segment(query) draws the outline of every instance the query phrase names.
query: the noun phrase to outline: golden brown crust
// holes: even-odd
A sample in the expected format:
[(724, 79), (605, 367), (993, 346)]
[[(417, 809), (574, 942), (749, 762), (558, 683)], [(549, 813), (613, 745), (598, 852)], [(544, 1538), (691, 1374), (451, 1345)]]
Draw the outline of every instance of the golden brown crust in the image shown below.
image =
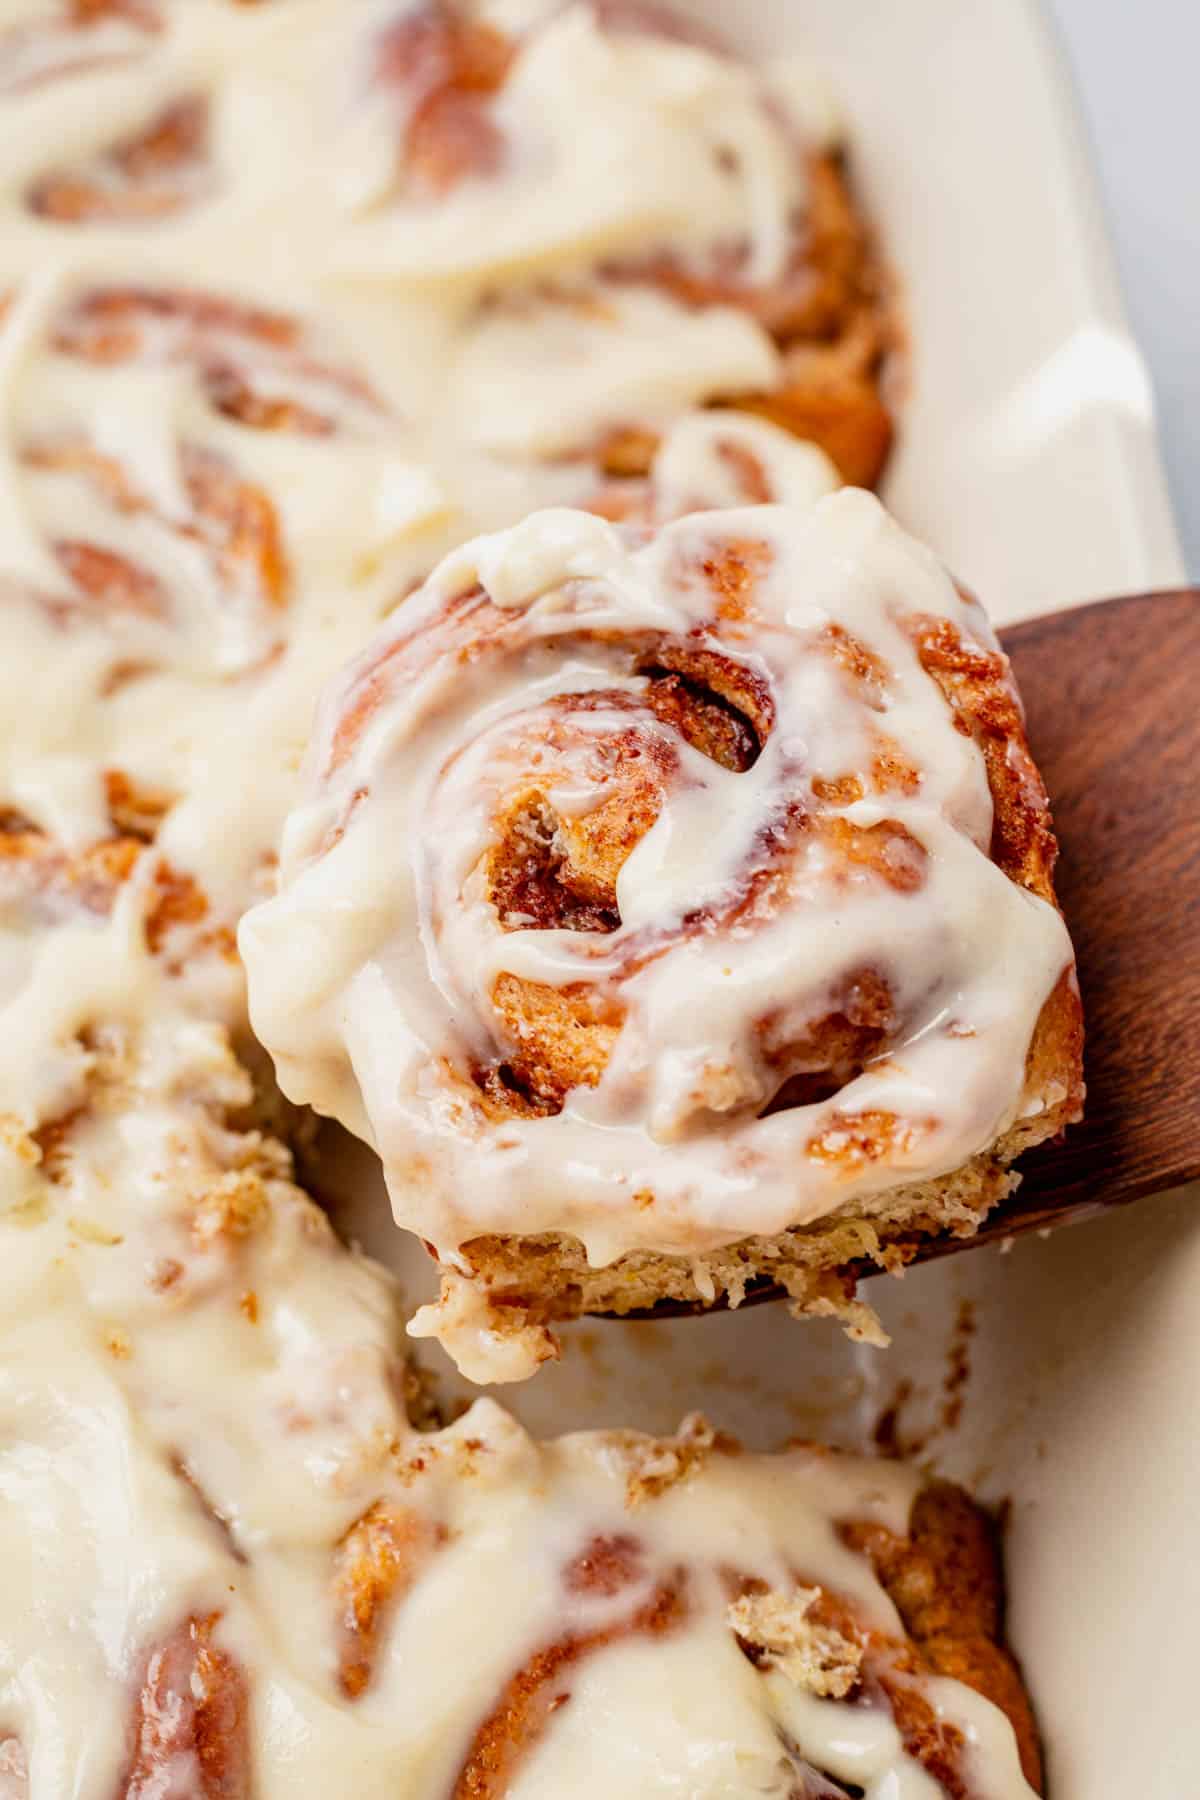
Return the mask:
[[(581, 1242), (567, 1235), (481, 1236), (466, 1242), (460, 1253), (474, 1282), (484, 1289), (502, 1330), (505, 1314), (515, 1329), (524, 1318), (544, 1325), (590, 1313), (618, 1315), (739, 1303), (762, 1283), (785, 1290), (797, 1311), (841, 1315), (855, 1329), (873, 1332), (871, 1317), (855, 1307), (858, 1271), (865, 1260), (893, 1270), (912, 1260), (922, 1239), (950, 1234), (970, 1236), (984, 1216), (1013, 1190), (1015, 1180), (1001, 1159), (983, 1153), (952, 1175), (934, 1181), (897, 1187), (871, 1202), (850, 1204), (810, 1227), (797, 1227), (771, 1238), (750, 1237), (700, 1257), (641, 1251), (628, 1253), (599, 1269), (589, 1264)], [(443, 1291), (451, 1290), (456, 1277), (446, 1276)]]
[(164, 1782), (196, 1796), (196, 1800), (250, 1800), (253, 1788), (250, 1747), (249, 1700), (245, 1676), (238, 1662), (216, 1641), (221, 1617), (217, 1613), (191, 1617), (147, 1657), (140, 1683), (131, 1734), (132, 1744), (128, 1768), (117, 1787), (118, 1800), (151, 1800), (165, 1792)]
[[(626, 1615), (597, 1629), (567, 1633), (536, 1651), (506, 1684), (494, 1706), (476, 1732), (451, 1792), (452, 1800), (503, 1800), (521, 1764), (545, 1731), (555, 1711), (570, 1696), (566, 1678), (588, 1656), (629, 1637), (662, 1638), (683, 1626), (687, 1616), (686, 1579), (682, 1568), (655, 1586), (649, 1595), (635, 1597)], [(563, 1572), (563, 1585), (568, 1593), (613, 1599), (627, 1588), (638, 1590), (641, 1560), (636, 1540), (629, 1537), (595, 1539)]]
[[(890, 360), (898, 353), (900, 339), (895, 299), (869, 228), (854, 195), (843, 158), (823, 153), (807, 156), (808, 199), (805, 218), (782, 276), (767, 285), (752, 285), (744, 275), (745, 250), (731, 246), (700, 273), (666, 251), (610, 271), (617, 280), (651, 282), (687, 305), (730, 304), (758, 319), (784, 353), (784, 379), (769, 393), (741, 395), (724, 404), (760, 416), (824, 450), (847, 484), (873, 488), (882, 477), (895, 433), (891, 410), (884, 397)], [(626, 480), (647, 475), (658, 441), (653, 432), (631, 428), (606, 441), (599, 459), (604, 474)], [(604, 492), (596, 509), (627, 517), (615, 487)], [(762, 477), (750, 473), (747, 501), (771, 499), (770, 492), (754, 492)]]
[(338, 1680), (346, 1699), (357, 1699), (370, 1684), (379, 1643), (389, 1616), (415, 1581), (428, 1558), (441, 1540), (436, 1527), (420, 1512), (380, 1501), (374, 1504), (349, 1528), (336, 1549), (334, 1586), (339, 1622)]
[[(850, 1597), (818, 1585), (809, 1571), (797, 1570), (792, 1592), (768, 1593), (763, 1582), (730, 1574), (726, 1580), (735, 1599), (729, 1618), (744, 1653), (760, 1668), (780, 1667), (791, 1679), (820, 1692), (832, 1681), (840, 1697), (888, 1708), (906, 1749), (951, 1800), (978, 1800), (964, 1733), (939, 1715), (924, 1685), (931, 1675), (958, 1680), (978, 1691), (1010, 1719), (1026, 1779), (1037, 1792), (1043, 1791), (1040, 1745), (1031, 1707), (1014, 1660), (1003, 1642), (1001, 1565), (995, 1526), (961, 1487), (936, 1480), (917, 1492), (905, 1537), (871, 1521), (842, 1520), (838, 1532), (847, 1547), (867, 1558), (900, 1617), (903, 1636), (890, 1635), (867, 1621)], [(769, 1628), (742, 1635), (745, 1619), (754, 1620), (754, 1608), (766, 1614)], [(815, 1792), (841, 1796), (846, 1790), (820, 1770), (810, 1775), (832, 1784)]]
[[(0, 890), (9, 909), (23, 909), (29, 922), (50, 920), (80, 912), (102, 918), (110, 912), (152, 839), (157, 820), (153, 815), (153, 797), (139, 795), (135, 785), (116, 774), (109, 785), (119, 813), (126, 808), (140, 816), (145, 828), (139, 836), (121, 828), (114, 817), (115, 833), (77, 852), (68, 852), (47, 835), (14, 816), (0, 816)], [(236, 946), (231, 926), (213, 921), (208, 900), (193, 877), (160, 858), (155, 861), (147, 892), (142, 926), (147, 946), (169, 973), (178, 972), (184, 957), (210, 952), (224, 961), (236, 960)]]
[[(1032, 1708), (1013, 1657), (1003, 1642), (1003, 1584), (996, 1526), (960, 1487), (944, 1481), (933, 1481), (914, 1500), (907, 1538), (900, 1538), (879, 1525), (850, 1521), (841, 1526), (844, 1542), (868, 1557), (897, 1610), (921, 1667), (974, 1688), (1006, 1714), (1015, 1732), (1025, 1778), (1041, 1794), (1043, 1778), (1039, 1738)], [(893, 1704), (905, 1719), (905, 1737), (920, 1753), (938, 1742), (931, 1707), (904, 1682), (902, 1668), (881, 1675)], [(944, 1782), (950, 1795), (969, 1793), (958, 1773), (958, 1786)]]
[(971, 737), (983, 756), (995, 811), (990, 855), (1009, 878), (1053, 904), (1053, 871), (1058, 851), (1046, 792), (1026, 739), (1023, 714), (1006, 655), (965, 640), (950, 620), (926, 618), (913, 621), (910, 627), (922, 665), (938, 686), (964, 735)]
[(490, 111), (490, 102), (502, 87), (516, 52), (514, 43), (495, 27), (437, 1), (405, 12), (377, 35), (372, 76), (377, 87), (404, 93), (408, 117), (398, 145), (398, 163), (406, 186), (417, 195), (444, 196), (467, 177), (491, 174), (501, 165), (505, 152), (504, 138)]
[(208, 104), (201, 96), (187, 95), (168, 104), (150, 123), (132, 135), (119, 137), (108, 149), (78, 166), (69, 166), (40, 176), (27, 195), (30, 210), (59, 224), (122, 223), (164, 218), (185, 209), (203, 194), (208, 162)]

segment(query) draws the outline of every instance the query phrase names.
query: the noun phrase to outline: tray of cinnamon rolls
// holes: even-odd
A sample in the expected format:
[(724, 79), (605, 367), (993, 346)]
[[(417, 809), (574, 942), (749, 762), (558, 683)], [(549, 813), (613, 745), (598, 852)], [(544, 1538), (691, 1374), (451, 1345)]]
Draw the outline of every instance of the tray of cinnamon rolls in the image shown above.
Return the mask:
[[(912, 85), (946, 35), (943, 0), (920, 0), (903, 35), (867, 5), (724, 9), (648, 0), (0, 0), (0, 1796), (5, 1800), (560, 1800), (565, 1794), (797, 1800), (1103, 1800), (1075, 1660), (1094, 1650), (1056, 1632), (1071, 1556), (1120, 1603), (1126, 1577), (1103, 1530), (1060, 1535), (1099, 1473), (1079, 1442), (1060, 1475), (1044, 1442), (1088, 1398), (1059, 1338), (1071, 1298), (1058, 1239), (911, 1267), (1004, 1214), (1027, 1150), (1070, 1130), (1085, 1106), (1083, 1017), (1051, 806), (997, 624), (1086, 593), (1106, 536), (1022, 565), (1015, 515), (1056, 465), (1071, 493), (1095, 442), (1012, 449), (1012, 492), (988, 473), (1019, 380), (981, 363), (954, 427), (963, 470), (941, 482), (954, 401), (936, 366), (961, 361), (984, 304), (943, 345), (937, 311), (964, 217), (951, 173), (938, 237), (945, 121), (924, 132)], [(1053, 77), (1017, 14), (984, 56), (1041, 105)], [(1140, 545), (1115, 528), (1111, 586), (1147, 584), (1174, 552), (1151, 520)], [(1072, 1234), (1106, 1270), (1124, 1257), (1118, 1217)], [(1041, 149), (1058, 158), (1063, 117), (1050, 105)], [(1095, 1691), (1112, 1671), (1097, 1627)]]

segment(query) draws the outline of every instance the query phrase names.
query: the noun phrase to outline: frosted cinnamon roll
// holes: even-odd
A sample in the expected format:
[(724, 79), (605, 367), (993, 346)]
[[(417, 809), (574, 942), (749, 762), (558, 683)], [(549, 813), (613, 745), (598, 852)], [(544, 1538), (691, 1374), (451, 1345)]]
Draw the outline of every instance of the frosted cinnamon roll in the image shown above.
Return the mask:
[[(27, 1800), (57, 1779), (127, 1800), (163, 1793), (284, 1800), (304, 1788), (425, 1800), (532, 1800), (565, 1793), (716, 1800), (750, 1792), (775, 1800), (845, 1800), (873, 1789), (926, 1800), (1028, 1800), (1042, 1788), (1036, 1729), (1018, 1671), (1001, 1641), (998, 1564), (989, 1524), (962, 1493), (899, 1467), (807, 1449), (749, 1457), (693, 1417), (674, 1438), (590, 1432), (540, 1445), (486, 1400), (445, 1431), (413, 1431), (389, 1382), (384, 1282), (319, 1236), (319, 1223), (276, 1192), (188, 1257), (173, 1281), (166, 1258), (125, 1314), (92, 1316), (65, 1298), (9, 1328), (6, 1349), (28, 1367), (26, 1404), (0, 1380), (0, 1471), (24, 1512), (0, 1537), (0, 1564), (9, 1596), (2, 1638), (20, 1673), (5, 1686), (0, 1792)], [(71, 1261), (103, 1265), (104, 1245), (74, 1245)]]
[(482, 299), (467, 316), (451, 404), (464, 397), (463, 436), (508, 456), (596, 455), (607, 473), (644, 474), (662, 428), (685, 405), (726, 402), (758, 412), (825, 449), (845, 480), (871, 486), (883, 471), (893, 432), (881, 378), (896, 336), (888, 287), (874, 242), (851, 187), (832, 105), (809, 69), (788, 60), (771, 70), (757, 68), (668, 7), (595, 4), (452, 5), (436, 2), (379, 9), (363, 32), (353, 93), (356, 123), (341, 139), (355, 220), (344, 247), (355, 268), (367, 254), (406, 275), (415, 268), (481, 284)]
[[(7, 412), (0, 477), (0, 808), (74, 855), (121, 835), (159, 839), (170, 862), (196, 879), (228, 924), (234, 924), (270, 855), (320, 675), (366, 637), (383, 608), (364, 572), (422, 480), (396, 446), (397, 422), (384, 384), (363, 372), (334, 321), (164, 279), (153, 263), (137, 278), (105, 279), (100, 269), (51, 271), (16, 288), (0, 325), (0, 378)], [(255, 743), (256, 780), (239, 779), (247, 736)], [(331, 613), (329, 591), (345, 595)]]
[(15, 350), (31, 366), (11, 408), (13, 524), (6, 549), (12, 574), (23, 575), (51, 611), (81, 623), (102, 623), (122, 643), (120, 655), (142, 673), (167, 663), (199, 675), (229, 677), (261, 672), (284, 648), (293, 584), (275, 489), (291, 470), (255, 441), (260, 435), (377, 438), (387, 427), (387, 410), (359, 372), (333, 358), (312, 328), (295, 316), (197, 289), (137, 284), (64, 283), (62, 295), (18, 294), (6, 326)]
[(442, 1300), (410, 1329), (440, 1336), (473, 1379), (520, 1378), (555, 1349), (545, 1322), (582, 1311), (632, 1311), (665, 1298), (736, 1302), (756, 1278), (779, 1280), (806, 1311), (842, 1310), (857, 1331), (873, 1329), (843, 1267), (862, 1255), (895, 1264), (922, 1234), (966, 1232), (1014, 1185), (1013, 1157), (1078, 1114), (1081, 1033), (1071, 945), (1052, 893), (1053, 832), (1009, 673), (981, 611), (866, 493), (844, 490), (810, 508), (758, 507), (684, 517), (637, 547), (604, 520), (550, 512), (454, 553), (324, 694), (302, 794), (283, 834), (278, 895), (250, 912), (240, 930), (254, 1022), (289, 1096), (339, 1118), (379, 1149), (397, 1221), (427, 1241), (445, 1270)]

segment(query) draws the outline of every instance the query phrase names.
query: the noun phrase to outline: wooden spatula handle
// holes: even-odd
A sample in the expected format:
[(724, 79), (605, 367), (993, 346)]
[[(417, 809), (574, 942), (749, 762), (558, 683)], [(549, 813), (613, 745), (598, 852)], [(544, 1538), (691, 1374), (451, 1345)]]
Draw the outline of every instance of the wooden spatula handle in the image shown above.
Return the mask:
[(985, 1238), (1061, 1222), (1200, 1178), (1200, 591), (1187, 590), (1107, 600), (1012, 627), (1001, 634), (1025, 700), (1031, 745), (1047, 783), (1061, 846), (1056, 884), (1077, 950), (1086, 1026), (1085, 1072), (1088, 1090), (1085, 1120), (1056, 1144), (1043, 1145), (1022, 1162), (1022, 1188), (984, 1227)]

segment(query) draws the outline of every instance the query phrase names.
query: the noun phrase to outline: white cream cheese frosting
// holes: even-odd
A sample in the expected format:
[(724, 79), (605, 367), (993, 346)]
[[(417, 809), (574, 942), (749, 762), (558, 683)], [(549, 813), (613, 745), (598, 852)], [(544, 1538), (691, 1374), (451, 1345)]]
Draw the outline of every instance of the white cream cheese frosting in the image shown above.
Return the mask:
[[(806, 510), (764, 507), (684, 517), (639, 548), (589, 514), (549, 511), (453, 553), (323, 697), (302, 796), (284, 831), (278, 891), (242, 921), (253, 1020), (289, 1094), (367, 1134), (381, 1154), (398, 1220), (452, 1261), (460, 1244), (486, 1233), (572, 1232), (598, 1263), (635, 1249), (697, 1253), (815, 1220), (854, 1197), (954, 1170), (1008, 1128), (1025, 1107), (1025, 1059), (1042, 1006), (1071, 963), (1070, 941), (1056, 908), (1013, 883), (990, 858), (993, 804), (982, 756), (920, 660), (917, 628), (942, 621), (980, 647), (993, 642), (980, 612), (870, 496), (847, 489)], [(619, 868), (615, 929), (525, 928), (501, 917), (485, 873), (516, 793), (535, 784), (562, 819), (595, 816), (625, 789), (630, 753), (664, 765), (658, 814)], [(619, 1026), (599, 1079), (573, 1087), (552, 1117), (493, 1117), (468, 1101), (470, 1069), (522, 1053), (495, 997), (506, 977), (571, 996), (584, 988)], [(710, 656), (752, 683), (772, 721), (751, 768), (723, 768), (645, 709), (653, 663)], [(891, 1019), (883, 1046), (830, 1096), (761, 1116), (794, 1067), (769, 1053), (764, 1038), (804, 1041), (868, 977), (886, 984)], [(840, 793), (836, 784), (871, 767), (882, 745), (909, 772), (902, 785)], [(753, 572), (732, 618), (707, 570), (733, 554)], [(884, 1155), (851, 1155), (864, 1121), (893, 1121)], [(848, 645), (869, 673), (857, 680), (844, 667)]]

